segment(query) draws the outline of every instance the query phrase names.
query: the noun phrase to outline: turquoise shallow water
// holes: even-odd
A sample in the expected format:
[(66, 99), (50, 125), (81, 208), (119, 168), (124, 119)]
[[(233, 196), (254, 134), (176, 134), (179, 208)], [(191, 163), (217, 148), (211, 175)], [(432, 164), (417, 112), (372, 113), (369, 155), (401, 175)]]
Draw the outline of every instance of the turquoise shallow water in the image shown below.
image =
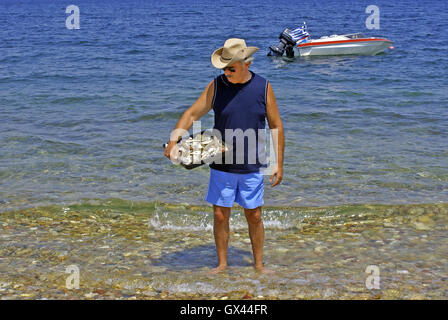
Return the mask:
[[(169, 137), (170, 131), (184, 110), (193, 103), (207, 83), (220, 73), (210, 65), (210, 53), (230, 37), (244, 37), (248, 44), (260, 47), (251, 69), (270, 80), (275, 91), (286, 131), (285, 177), (283, 185), (266, 192), (265, 201), (267, 205), (292, 206), (335, 205), (349, 203), (427, 203), (448, 202), (448, 143), (447, 40), (446, 3), (422, 1), (375, 2), (380, 9), (380, 30), (367, 30), (365, 24), (367, 3), (301, 1), (300, 5), (276, 1), (238, 3), (230, 1), (217, 10), (215, 4), (206, 1), (168, 2), (144, 1), (77, 1), (80, 11), (80, 30), (68, 30), (65, 26), (65, 2), (40, 0), (36, 1), (1, 1), (0, 8), (2, 54), (0, 65), (0, 211), (43, 204), (79, 202), (83, 199), (101, 198), (202, 204), (208, 179), (208, 168), (204, 167), (189, 171), (173, 165), (163, 157), (161, 146)], [(385, 54), (366, 57), (333, 57), (287, 61), (265, 57), (267, 47), (277, 41), (278, 33), (285, 27), (296, 27), (305, 19), (314, 37), (338, 33), (363, 32), (368, 35), (380, 35), (395, 41), (395, 49)], [(203, 117), (202, 127), (212, 127), (213, 115)]]

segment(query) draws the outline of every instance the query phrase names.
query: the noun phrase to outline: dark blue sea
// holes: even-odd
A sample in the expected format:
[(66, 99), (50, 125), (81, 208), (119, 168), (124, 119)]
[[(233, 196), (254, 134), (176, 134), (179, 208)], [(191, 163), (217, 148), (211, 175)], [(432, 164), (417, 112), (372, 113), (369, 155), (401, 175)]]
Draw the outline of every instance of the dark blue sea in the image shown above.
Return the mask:
[[(221, 72), (210, 64), (210, 54), (231, 37), (244, 38), (249, 46), (260, 47), (250, 69), (269, 80), (275, 92), (286, 135), (284, 182), (271, 190), (266, 177), (265, 204), (279, 206), (313, 206), (364, 203), (402, 204), (448, 202), (448, 19), (446, 1), (190, 1), (100, 1), (0, 0), (0, 211), (46, 204), (78, 203), (89, 199), (118, 198), (124, 200), (155, 201), (174, 203), (203, 204), (209, 175), (207, 166), (188, 171), (163, 157), (162, 147), (180, 116), (198, 97), (207, 84)], [(369, 36), (382, 36), (394, 41), (394, 49), (375, 56), (338, 56), (319, 58), (297, 58), (292, 61), (266, 56), (268, 46), (277, 43), (279, 34), (283, 29), (301, 26), (306, 21), (312, 38), (326, 35), (362, 32)], [(375, 4), (380, 10), (379, 30), (366, 28), (366, 7)], [(80, 29), (66, 29), (67, 7), (72, 4), (79, 6)], [(202, 127), (213, 127), (213, 113), (202, 118)]]

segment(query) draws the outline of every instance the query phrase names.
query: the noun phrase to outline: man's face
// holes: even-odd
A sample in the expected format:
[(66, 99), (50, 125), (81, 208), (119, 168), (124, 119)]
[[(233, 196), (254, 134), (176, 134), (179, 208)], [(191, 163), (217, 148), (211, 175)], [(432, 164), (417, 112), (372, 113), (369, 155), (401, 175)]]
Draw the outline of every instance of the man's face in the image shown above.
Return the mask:
[(223, 69), (225, 75), (229, 81), (229, 82), (233, 83), (237, 83), (243, 81), (249, 66), (249, 65), (250, 64), (246, 63), (237, 62), (231, 65), (230, 65)]

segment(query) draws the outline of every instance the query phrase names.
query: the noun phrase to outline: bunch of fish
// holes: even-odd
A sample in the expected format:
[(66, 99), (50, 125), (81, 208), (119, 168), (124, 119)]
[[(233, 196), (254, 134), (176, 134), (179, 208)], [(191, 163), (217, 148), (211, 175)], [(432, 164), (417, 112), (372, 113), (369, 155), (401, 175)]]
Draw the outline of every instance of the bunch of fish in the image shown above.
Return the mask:
[(202, 132), (186, 139), (181, 140), (178, 144), (179, 150), (179, 160), (184, 167), (189, 168), (192, 166), (196, 167), (203, 164), (212, 162), (215, 157), (220, 154), (229, 151), (229, 147), (224, 143), (217, 137), (210, 134), (206, 132)]

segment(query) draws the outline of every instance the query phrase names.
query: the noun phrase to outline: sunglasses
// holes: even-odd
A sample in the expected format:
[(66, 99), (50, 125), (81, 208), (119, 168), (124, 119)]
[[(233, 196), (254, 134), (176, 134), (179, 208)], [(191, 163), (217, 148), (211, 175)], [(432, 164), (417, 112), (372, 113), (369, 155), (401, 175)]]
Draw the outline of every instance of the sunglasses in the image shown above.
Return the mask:
[(235, 73), (235, 68), (233, 67), (226, 67), (221, 69), (224, 71), (228, 70), (233, 73), (234, 71)]

